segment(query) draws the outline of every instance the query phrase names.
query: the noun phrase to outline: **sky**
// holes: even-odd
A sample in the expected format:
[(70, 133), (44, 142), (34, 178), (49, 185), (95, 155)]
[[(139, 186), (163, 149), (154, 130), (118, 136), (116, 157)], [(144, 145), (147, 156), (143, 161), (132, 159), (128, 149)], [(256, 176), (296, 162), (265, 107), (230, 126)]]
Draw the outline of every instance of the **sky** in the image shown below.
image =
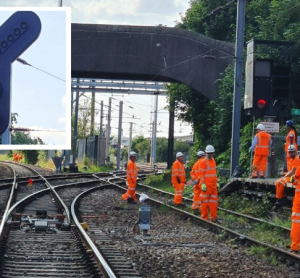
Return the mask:
[[(173, 27), (177, 21), (180, 21), (181, 14), (184, 15), (189, 6), (189, 0), (113, 0), (63, 0), (63, 7), (71, 7), (71, 23), (78, 23), (103, 24), (156, 26), (160, 24), (169, 27)], [(96, 109), (100, 109), (99, 101), (103, 100), (104, 105), (108, 105), (108, 96), (113, 97), (112, 129), (111, 134), (117, 134), (118, 120), (118, 106), (121, 99), (124, 103), (123, 110), (123, 122), (122, 127), (124, 136), (129, 136), (129, 122), (134, 122), (133, 132), (133, 136), (139, 135), (150, 136), (150, 124), (153, 120), (154, 102), (154, 97), (150, 96), (100, 94), (96, 94)], [(59, 0), (0, 0), (0, 7), (58, 7)], [(168, 137), (168, 112), (164, 108), (167, 104), (166, 97), (159, 95), (158, 102), (158, 118), (157, 137)], [(186, 135), (191, 134), (192, 130), (190, 126), (177, 120), (175, 123), (175, 136)], [(41, 60), (37, 67), (52, 71)], [(50, 127), (36, 124), (44, 129)], [(99, 123), (99, 114), (96, 118), (96, 124)], [(58, 71), (54, 70), (54, 75), (59, 75)], [(59, 82), (52, 78), (51, 82)], [(33, 62), (28, 58), (29, 63)], [(90, 97), (88, 93), (85, 96)], [(24, 58), (27, 58), (24, 53)], [(132, 118), (134, 114), (134, 121)]]

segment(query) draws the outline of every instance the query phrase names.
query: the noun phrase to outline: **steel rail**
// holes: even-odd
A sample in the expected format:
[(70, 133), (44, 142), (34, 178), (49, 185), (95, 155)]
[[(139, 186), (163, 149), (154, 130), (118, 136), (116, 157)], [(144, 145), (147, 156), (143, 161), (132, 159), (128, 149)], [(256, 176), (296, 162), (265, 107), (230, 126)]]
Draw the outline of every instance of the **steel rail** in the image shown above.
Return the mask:
[[(7, 201), (6, 207), (3, 214), (1, 221), (0, 228), (0, 240), (2, 237), (3, 229), (9, 215), (9, 210), (11, 206), (11, 204), (15, 191), (15, 190), (17, 187), (16, 177), (16, 173), (14, 169), (11, 167), (7, 165), (5, 166), (7, 167), (12, 171), (14, 176), (13, 181), (13, 185), (12, 183), (11, 189), (8, 200)], [(6, 164), (0, 163), (4, 165)]]
[(68, 226), (70, 223), (70, 214), (69, 210), (54, 188), (47, 180), (47, 179), (42, 176), (39, 172), (26, 165), (21, 164), (17, 164), (32, 171), (38, 175), (44, 181), (46, 185), (51, 191), (55, 196), (57, 200), (58, 200), (60, 204), (64, 209), (66, 215), (67, 221)]
[[(11, 207), (8, 213), (8, 217), (20, 204), (28, 202), (31, 198), (34, 198), (40, 195), (42, 195), (46, 193), (51, 190), (50, 188), (46, 188), (35, 192), (27, 196), (20, 200)], [(77, 186), (83, 184), (90, 183), (94, 183), (99, 181), (85, 181), (83, 182), (71, 183), (59, 185), (53, 186), (57, 189), (66, 187), (71, 186)]]
[[(291, 229), (287, 228), (286, 227), (271, 223), (272, 222), (265, 221), (261, 219), (257, 218), (247, 215), (229, 210), (225, 209), (221, 207), (218, 207), (218, 210), (232, 214), (240, 217), (247, 218), (248, 220), (260, 223), (267, 224), (275, 228), (279, 228), (283, 230), (288, 233), (290, 233)], [(152, 187), (139, 183), (137, 185), (153, 190), (154, 190), (161, 193), (174, 197), (174, 194), (163, 190)], [(183, 199), (192, 203), (194, 201), (186, 197), (183, 197)]]
[(79, 222), (75, 212), (75, 206), (77, 201), (85, 195), (90, 193), (90, 192), (100, 188), (102, 187), (107, 189), (107, 185), (103, 185), (101, 186), (94, 187), (83, 192), (76, 196), (73, 201), (71, 205), (71, 213), (73, 220), (82, 236), (85, 240), (88, 245), (93, 251), (101, 267), (110, 278), (115, 278), (117, 277), (104, 258), (88, 235)]
[[(151, 198), (149, 197), (149, 201), (155, 203), (155, 204), (165, 206), (173, 210), (175, 210), (182, 214), (190, 217), (210, 228), (222, 230), (228, 234), (230, 236), (238, 239), (244, 242), (247, 242), (254, 245), (258, 245), (270, 249), (275, 253), (281, 257), (283, 257), (291, 261), (298, 263), (300, 263), (300, 256), (285, 250), (257, 240), (247, 236), (234, 231), (230, 229), (213, 222), (205, 220), (200, 217), (181, 209), (176, 208), (172, 206)], [(123, 191), (127, 190), (124, 187), (115, 184), (113, 185)], [(137, 197), (141, 194), (136, 193)]]
[[(99, 186), (96, 186), (78, 195), (73, 201), (71, 206), (72, 214), (73, 219), (78, 229), (84, 238), (90, 249), (91, 248), (92, 249), (95, 256), (97, 260), (100, 264), (101, 265), (103, 270), (107, 273), (108, 277), (112, 278), (116, 277), (105, 260), (102, 256), (97, 248), (86, 233), (82, 227), (77, 219), (76, 214), (74, 218), (73, 212), (75, 211), (74, 209), (74, 205), (76, 201), (80, 196), (88, 191), (96, 188), (96, 190)], [(9, 215), (21, 204), (37, 196), (45, 194), (50, 191), (52, 189), (48, 187), (48, 188), (35, 192), (25, 197), (21, 200), (20, 200), (16, 203), (9, 209), (8, 214)], [(55, 186), (55, 188), (59, 188), (66, 187), (73, 185), (74, 185), (74, 183), (67, 183), (69, 184), (59, 185)], [(76, 183), (75, 185), (83, 184), (86, 183), (90, 183), (99, 182), (98, 180), (96, 181), (85, 181), (80, 183)], [(104, 186), (106, 185), (100, 187), (104, 188), (108, 185)], [(85, 234), (82, 233), (84, 232)]]

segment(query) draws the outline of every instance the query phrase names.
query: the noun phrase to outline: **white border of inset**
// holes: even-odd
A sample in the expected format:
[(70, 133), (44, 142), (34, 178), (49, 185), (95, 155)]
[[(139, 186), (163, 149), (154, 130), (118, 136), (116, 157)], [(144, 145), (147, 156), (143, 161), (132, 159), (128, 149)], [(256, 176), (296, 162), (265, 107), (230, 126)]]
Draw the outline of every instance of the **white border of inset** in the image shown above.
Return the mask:
[(50, 144), (44, 145), (4, 145), (0, 144), (0, 150), (71, 150), (71, 7), (0, 7), (0, 12), (3, 11), (15, 12), (18, 11), (31, 11), (35, 12), (44, 11), (53, 11), (66, 12), (66, 100), (66, 145), (48, 145)]

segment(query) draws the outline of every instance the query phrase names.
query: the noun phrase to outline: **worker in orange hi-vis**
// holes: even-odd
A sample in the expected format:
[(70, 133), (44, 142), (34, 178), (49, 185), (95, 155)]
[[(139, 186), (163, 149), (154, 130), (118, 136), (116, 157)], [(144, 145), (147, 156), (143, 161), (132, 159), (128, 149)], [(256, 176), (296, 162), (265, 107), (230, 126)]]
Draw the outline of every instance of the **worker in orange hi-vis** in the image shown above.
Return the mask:
[(13, 158), (14, 162), (18, 162), (19, 160), (19, 154), (17, 153), (13, 153)]
[(201, 202), (200, 207), (201, 213), (201, 217), (206, 220), (209, 220), (209, 215), (208, 210), (210, 210), (210, 220), (216, 222), (217, 220), (217, 211), (219, 198), (218, 197), (218, 193), (219, 187), (216, 169), (216, 164), (214, 158), (213, 158), (215, 151), (214, 147), (212, 145), (208, 145), (205, 150), (206, 156), (205, 158), (201, 160), (200, 165), (200, 179), (201, 191), (200, 198)]
[(184, 165), (183, 163), (184, 157), (183, 153), (179, 152), (176, 155), (176, 161), (173, 163), (172, 168), (172, 183), (175, 190), (174, 200), (174, 204), (180, 206), (182, 206), (182, 198), (186, 181), (186, 175)]
[(296, 171), (296, 169), (300, 166), (300, 162), (299, 158), (296, 153), (296, 149), (294, 145), (289, 145), (288, 150), (287, 164), (287, 168), (288, 172), (283, 177), (279, 179), (275, 182), (276, 188), (276, 195), (277, 201), (275, 204), (275, 208), (277, 209), (282, 206), (287, 204), (287, 199), (285, 191), (286, 186), (289, 181), (290, 183), (290, 177), (294, 175)]
[(295, 173), (295, 175), (290, 177), (290, 182), (291, 182), (296, 186), (295, 191), (295, 195), (293, 201), (292, 214), (291, 219), (292, 217), (292, 224), (291, 231), (290, 235), (292, 240), (291, 249), (291, 250), (295, 252), (299, 252), (300, 238), (300, 167), (298, 167)]
[(249, 152), (255, 151), (254, 152), (254, 156), (252, 168), (252, 177), (250, 178), (264, 178), (267, 165), (267, 159), (269, 152), (269, 146), (271, 142), (271, 135), (266, 132), (265, 131), (265, 126), (262, 124), (258, 124), (257, 129), (257, 133), (253, 139), (251, 147), (249, 148)]
[(286, 128), (288, 132), (286, 139), (285, 147), (285, 151), (288, 156), (288, 148), (290, 145), (294, 145), (296, 149), (296, 151), (298, 151), (297, 138), (297, 132), (295, 128), (294, 123), (292, 120), (288, 120), (287, 122), (286, 120)]
[(128, 160), (126, 175), (127, 173), (127, 181), (128, 189), (126, 193), (122, 195), (122, 199), (128, 201), (128, 203), (132, 203), (135, 204), (137, 203), (136, 192), (136, 184), (138, 172), (138, 169), (135, 162), (137, 158), (137, 153), (133, 151), (129, 153), (129, 162)]
[(201, 188), (200, 181), (200, 164), (201, 160), (205, 158), (205, 152), (201, 151), (198, 151), (197, 154), (198, 159), (193, 166), (190, 175), (192, 179), (192, 184), (194, 185), (193, 192), (193, 201), (192, 208), (194, 212), (194, 214), (198, 214), (199, 213), (200, 201)]

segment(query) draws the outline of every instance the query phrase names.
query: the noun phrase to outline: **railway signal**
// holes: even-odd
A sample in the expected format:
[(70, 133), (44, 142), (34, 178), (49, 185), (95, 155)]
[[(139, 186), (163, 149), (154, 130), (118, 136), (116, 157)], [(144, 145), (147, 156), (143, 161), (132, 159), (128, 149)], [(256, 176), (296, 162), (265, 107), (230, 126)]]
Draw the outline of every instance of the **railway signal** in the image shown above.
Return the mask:
[(15, 61), (39, 36), (41, 29), (41, 22), (38, 16), (34, 12), (28, 11), (20, 11), (15, 13), (4, 22), (0, 27), (0, 103), (0, 135), (8, 128), (10, 122), (11, 108), (11, 94), (10, 90), (11, 86), (11, 63)]
[[(245, 89), (244, 108), (247, 115), (254, 115), (259, 117), (267, 115), (270, 116), (276, 116), (280, 118), (289, 116), (291, 93), (291, 62), (293, 42), (283, 41), (279, 41), (257, 40), (253, 39), (247, 43), (246, 80)], [(257, 51), (259, 55), (263, 54), (269, 59), (262, 59), (256, 58), (255, 52)], [(273, 53), (277, 52), (278, 50), (281, 55), (281, 60), (277, 57), (275, 58)]]

